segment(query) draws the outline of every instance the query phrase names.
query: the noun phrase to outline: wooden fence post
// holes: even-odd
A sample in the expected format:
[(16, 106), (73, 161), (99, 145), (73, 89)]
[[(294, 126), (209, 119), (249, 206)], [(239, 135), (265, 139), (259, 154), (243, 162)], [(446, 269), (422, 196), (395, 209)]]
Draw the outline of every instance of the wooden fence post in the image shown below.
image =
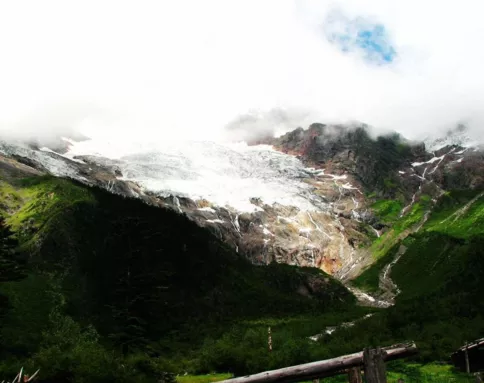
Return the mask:
[(362, 383), (361, 367), (355, 367), (348, 370), (348, 382), (351, 383)]
[(466, 373), (469, 374), (470, 372), (470, 367), (468, 351), (468, 342), (466, 341), (465, 349), (464, 354), (465, 352), (465, 359)]
[(269, 352), (272, 352), (272, 340), (271, 327), (268, 327), (268, 344)]
[(384, 355), (385, 351), (378, 347), (375, 349), (364, 348), (363, 357), (365, 375), (365, 379), (367, 383), (387, 383), (386, 374), (386, 369), (384, 361)]

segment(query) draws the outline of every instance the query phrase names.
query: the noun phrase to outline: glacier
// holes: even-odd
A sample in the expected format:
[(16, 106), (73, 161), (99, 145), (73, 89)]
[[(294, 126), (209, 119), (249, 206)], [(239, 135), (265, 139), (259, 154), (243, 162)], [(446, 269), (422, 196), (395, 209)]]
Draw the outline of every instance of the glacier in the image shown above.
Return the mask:
[(195, 200), (205, 199), (215, 206), (228, 207), (240, 212), (252, 212), (262, 209), (250, 200), (258, 199), (269, 205), (276, 203), (287, 206), (293, 206), (305, 211), (316, 211), (327, 210), (329, 205), (322, 196), (312, 193), (313, 186), (302, 180), (316, 175), (320, 170), (305, 167), (301, 161), (294, 156), (278, 152), (268, 145), (250, 146), (243, 142), (233, 143), (209, 141), (173, 140), (166, 142), (152, 142), (93, 139), (79, 141), (63, 138), (68, 143), (68, 151), (62, 155), (46, 147), (36, 150), (29, 149), (26, 145), (3, 146), (3, 151), (35, 159), (53, 174), (82, 180), (82, 176), (77, 173), (75, 165), (71, 166), (66, 159), (78, 162), (87, 156), (95, 157), (95, 162), (99, 164), (107, 163), (116, 166), (121, 172), (119, 180), (136, 182), (146, 191), (165, 197), (170, 196), (185, 197)]

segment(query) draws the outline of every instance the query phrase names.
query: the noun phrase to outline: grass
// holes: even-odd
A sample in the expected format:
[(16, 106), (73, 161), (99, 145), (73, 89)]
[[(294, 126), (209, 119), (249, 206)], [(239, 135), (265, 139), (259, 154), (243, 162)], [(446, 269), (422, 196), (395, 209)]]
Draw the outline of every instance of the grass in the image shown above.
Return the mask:
[(21, 196), (13, 186), (3, 181), (0, 181), (0, 215), (7, 217), (11, 214), (18, 210), (21, 206), (23, 201)]
[(22, 199), (23, 203), (15, 214), (10, 217), (9, 223), (15, 231), (21, 224), (27, 220), (32, 219), (41, 225), (51, 217), (57, 213), (62, 211), (68, 207), (79, 202), (94, 202), (94, 199), (88, 189), (77, 185), (71, 181), (49, 176), (29, 178), (22, 180), (19, 187), (16, 192), (18, 197)]
[(461, 383), (469, 383), (475, 381), (473, 377), (455, 370), (451, 365), (445, 364), (438, 364), (434, 363), (426, 364), (407, 363), (399, 362), (389, 363), (388, 382), (397, 382), (400, 378), (407, 382), (432, 383), (446, 383), (450, 382)]
[(391, 262), (401, 242), (411, 233), (411, 229), (423, 221), (426, 212), (430, 207), (430, 196), (422, 195), (418, 202), (414, 203), (408, 213), (401, 217), (399, 216), (402, 209), (400, 201), (386, 200), (377, 201), (372, 207), (377, 217), (385, 223), (392, 225), (391, 229), (375, 240), (370, 248), (372, 255), (376, 261), (353, 281), (354, 285), (360, 288), (373, 292), (377, 292), (379, 288), (379, 276), (385, 265)]
[(443, 196), (436, 209), (425, 226), (426, 231), (438, 232), (447, 234), (457, 238), (467, 238), (478, 235), (484, 234), (484, 194), (479, 194), (475, 191), (471, 192), (456, 192), (447, 193)]
[[(389, 363), (387, 366), (387, 375), (388, 383), (397, 383), (398, 379), (402, 379), (406, 383), (475, 383), (474, 377), (455, 371), (452, 366), (444, 364), (422, 364), (406, 363), (399, 361), (400, 362)], [(348, 381), (346, 375), (340, 375), (338, 376), (324, 379), (323, 382), (328, 383), (345, 383)]]
[(19, 241), (21, 250), (33, 250), (42, 237), (56, 221), (56, 216), (79, 203), (95, 203), (95, 199), (89, 189), (81, 186), (69, 180), (48, 176), (42, 176), (20, 179), (13, 183), (0, 182), (0, 215), (6, 216), (6, 221), (11, 227)]
[[(420, 364), (397, 362), (389, 363), (387, 374), (388, 383), (397, 383), (398, 379), (402, 379), (407, 383), (475, 383), (474, 377), (455, 371), (452, 366), (444, 364)], [(176, 378), (178, 383), (207, 383), (220, 381), (233, 378), (232, 374), (226, 373), (224, 374), (190, 375), (180, 376)], [(347, 383), (347, 376), (343, 374), (338, 376), (323, 379), (322, 381), (326, 383)], [(313, 381), (307, 381), (306, 383), (313, 383)]]
[(376, 202), (371, 206), (374, 211), (376, 216), (385, 223), (391, 223), (397, 220), (400, 213), (403, 207), (400, 201), (390, 200), (381, 200)]
[[(452, 377), (429, 375), (421, 375), (416, 379), (409, 378), (402, 374), (395, 373), (389, 372), (387, 375), (387, 383), (398, 383), (398, 380), (402, 378), (405, 383), (474, 383), (475, 379), (472, 377)], [(349, 379), (345, 376), (340, 376), (338, 377), (328, 378), (321, 380), (325, 383), (347, 383)], [(313, 383), (311, 380), (306, 383)]]
[(368, 307), (360, 306), (348, 306), (345, 310), (333, 311), (318, 315), (304, 315), (280, 318), (264, 318), (253, 320), (240, 321), (239, 324), (248, 327), (265, 327), (270, 326), (273, 328), (289, 329), (303, 336), (307, 336), (311, 335), (327, 326), (334, 326), (338, 324), (356, 319), (376, 310)]
[(403, 289), (402, 297), (407, 298), (420, 295), (422, 291), (431, 292), (449, 282), (454, 275), (465, 272), (470, 260), (471, 254), (478, 253), (479, 240), (484, 234), (484, 195), (467, 191), (465, 192), (449, 192), (439, 202), (425, 224), (419, 232), (409, 237), (405, 240), (408, 249), (404, 256), (395, 266), (392, 274), (396, 282)]
[(374, 258), (377, 260), (386, 255), (393, 246), (408, 235), (408, 230), (422, 221), (426, 212), (429, 209), (430, 197), (423, 195), (419, 201), (413, 204), (409, 212), (401, 217), (399, 216), (403, 206), (397, 201), (384, 200), (376, 202), (373, 206), (376, 216), (386, 224), (391, 225), (391, 229), (385, 233), (373, 243), (370, 249)]

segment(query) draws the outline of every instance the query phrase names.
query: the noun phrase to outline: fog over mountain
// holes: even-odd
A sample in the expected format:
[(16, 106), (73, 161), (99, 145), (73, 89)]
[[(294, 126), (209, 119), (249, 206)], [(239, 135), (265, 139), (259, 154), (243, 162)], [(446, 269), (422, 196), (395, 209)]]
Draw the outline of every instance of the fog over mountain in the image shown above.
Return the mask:
[[(249, 137), (256, 130), (279, 133), (316, 121), (331, 122), (362, 121), (381, 130), (397, 130), (412, 138), (436, 131), (446, 131), (460, 123), (467, 124), (476, 137), (482, 130), (483, 112), (479, 102), (484, 98), (483, 51), (477, 48), (484, 31), (479, 3), (471, 0), (444, 3), (435, 1), (421, 2), (414, 0), (388, 3), (382, 0), (309, 1), (305, 0), (223, 1), (219, 0), (166, 2), (86, 1), (76, 3), (51, 0), (40, 2), (25, 0), (0, 4), (0, 48), (4, 58), (0, 64), (0, 131), (2, 136), (17, 137), (49, 136), (78, 130), (89, 136), (129, 141), (171, 140), (177, 138), (219, 140), (227, 137), (224, 127), (242, 121), (246, 115), (258, 116), (249, 127)], [(274, 119), (274, 110), (282, 111), (279, 120)]]

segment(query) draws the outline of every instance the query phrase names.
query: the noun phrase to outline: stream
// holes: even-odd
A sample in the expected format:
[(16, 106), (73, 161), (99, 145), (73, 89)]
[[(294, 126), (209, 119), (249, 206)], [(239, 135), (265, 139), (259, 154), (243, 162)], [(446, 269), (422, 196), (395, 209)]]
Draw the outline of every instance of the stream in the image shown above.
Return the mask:
[[(379, 276), (379, 289), (383, 292), (376, 297), (356, 287), (347, 285), (345, 286), (357, 299), (359, 304), (363, 306), (382, 308), (387, 308), (393, 306), (395, 303), (395, 298), (400, 292), (399, 288), (391, 278), (391, 269), (399, 260), (406, 250), (405, 246), (401, 245), (394, 259), (383, 268)], [(342, 323), (335, 326), (327, 326), (323, 331), (323, 332), (309, 337), (310, 340), (317, 341), (326, 335), (330, 335), (339, 329), (352, 327), (359, 322), (367, 319), (375, 315), (370, 313), (363, 316), (352, 321)]]

